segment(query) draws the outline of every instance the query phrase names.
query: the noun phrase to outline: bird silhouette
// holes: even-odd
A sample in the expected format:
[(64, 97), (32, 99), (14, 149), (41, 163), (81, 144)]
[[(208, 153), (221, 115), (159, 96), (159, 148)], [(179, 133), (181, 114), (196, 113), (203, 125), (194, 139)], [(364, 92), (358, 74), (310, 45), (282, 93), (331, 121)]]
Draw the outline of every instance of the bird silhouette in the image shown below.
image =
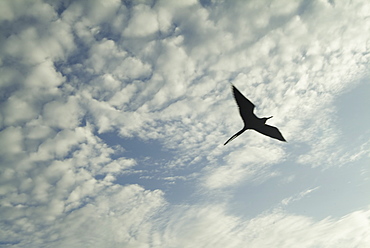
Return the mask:
[(225, 145), (231, 141), (236, 138), (248, 129), (252, 129), (260, 133), (275, 139), (282, 141), (286, 141), (278, 129), (278, 128), (265, 124), (268, 119), (272, 118), (272, 116), (269, 117), (259, 118), (253, 113), (255, 105), (244, 96), (240, 92), (233, 84), (232, 86), (233, 94), (239, 108), (239, 111), (244, 123), (244, 127), (225, 142), (224, 145)]

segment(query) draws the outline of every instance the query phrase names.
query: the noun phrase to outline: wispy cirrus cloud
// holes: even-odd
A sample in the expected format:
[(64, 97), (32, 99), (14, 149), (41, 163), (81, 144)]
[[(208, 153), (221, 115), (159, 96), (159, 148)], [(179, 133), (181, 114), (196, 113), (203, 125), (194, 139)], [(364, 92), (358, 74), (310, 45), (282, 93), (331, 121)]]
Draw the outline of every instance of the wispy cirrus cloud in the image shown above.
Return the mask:
[(314, 220), (303, 216), (290, 214), (277, 210), (259, 215), (250, 220), (243, 220), (229, 214), (223, 206), (212, 206), (200, 206), (184, 207), (177, 210), (166, 225), (162, 239), (155, 239), (153, 247), (167, 246), (172, 247), (180, 246), (185, 247), (195, 247), (199, 246), (204, 247), (238, 247), (242, 246), (255, 247), (268, 247), (272, 246), (281, 247), (290, 247), (298, 243), (302, 247), (311, 247), (315, 246), (324, 247), (329, 247), (333, 246), (344, 247), (352, 246), (365, 247), (368, 243), (369, 211), (367, 210), (354, 212), (339, 219), (329, 218), (319, 221)]
[(284, 205), (288, 205), (290, 202), (297, 201), (309, 194), (319, 189), (321, 187), (319, 186), (316, 187), (311, 189), (308, 189), (304, 191), (299, 193), (298, 195), (294, 197), (294, 196), (284, 199), (283, 199), (281, 203)]

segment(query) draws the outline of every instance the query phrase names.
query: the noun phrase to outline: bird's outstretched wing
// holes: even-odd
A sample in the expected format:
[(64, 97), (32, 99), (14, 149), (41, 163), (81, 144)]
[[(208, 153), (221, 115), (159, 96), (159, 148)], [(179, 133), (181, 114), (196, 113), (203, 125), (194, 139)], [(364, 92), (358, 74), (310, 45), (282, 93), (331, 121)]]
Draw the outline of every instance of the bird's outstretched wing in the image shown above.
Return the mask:
[(253, 129), (263, 134), (272, 138), (273, 138), (277, 139), (281, 141), (285, 141), (286, 142), (285, 138), (282, 135), (278, 129), (278, 128), (268, 125), (265, 124), (265, 125), (260, 126)]
[(243, 95), (242, 94), (233, 84), (232, 86), (233, 90), (233, 94), (238, 106), (240, 111), (244, 111), (246, 112), (253, 113), (253, 111), (255, 107), (255, 105), (251, 102)]
[(233, 90), (233, 94), (239, 108), (239, 112), (242, 118), (245, 125), (252, 119), (257, 118), (254, 114), (253, 111), (255, 107), (255, 105), (244, 96), (242, 94), (233, 84), (232, 86)]

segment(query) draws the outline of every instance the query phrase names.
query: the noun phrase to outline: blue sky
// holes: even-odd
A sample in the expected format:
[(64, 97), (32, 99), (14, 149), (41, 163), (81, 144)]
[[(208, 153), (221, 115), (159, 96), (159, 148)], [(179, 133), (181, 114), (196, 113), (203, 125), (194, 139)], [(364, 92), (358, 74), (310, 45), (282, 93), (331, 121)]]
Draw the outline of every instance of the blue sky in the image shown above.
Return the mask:
[[(370, 86), (369, 66), (370, 50), (370, 3), (364, 0), (346, 1), (253, 1), (194, 1), (123, 1), (115, 0), (97, 1), (24, 1), (0, 1), (0, 162), (0, 247), (212, 247), (370, 247), (370, 130), (369, 126)], [(267, 122), (278, 127), (288, 142), (277, 141), (249, 130), (227, 145), (222, 144), (243, 125), (230, 88), (230, 82), (255, 104), (257, 116), (275, 116)]]

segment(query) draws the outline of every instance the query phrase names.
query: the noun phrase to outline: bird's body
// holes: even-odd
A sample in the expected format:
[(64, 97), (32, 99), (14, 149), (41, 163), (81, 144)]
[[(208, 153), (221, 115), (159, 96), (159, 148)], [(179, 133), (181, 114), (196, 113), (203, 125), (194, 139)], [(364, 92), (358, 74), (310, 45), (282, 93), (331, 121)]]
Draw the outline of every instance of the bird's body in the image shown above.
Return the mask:
[(270, 117), (259, 118), (253, 113), (255, 105), (242, 95), (236, 87), (232, 85), (233, 90), (233, 94), (239, 108), (239, 112), (242, 118), (244, 123), (244, 127), (240, 131), (233, 135), (230, 139), (226, 141), (224, 145), (225, 145), (237, 137), (245, 131), (249, 129), (252, 129), (263, 134), (281, 141), (286, 141), (278, 129), (275, 127), (265, 124), (268, 119), (272, 118), (272, 116)]

